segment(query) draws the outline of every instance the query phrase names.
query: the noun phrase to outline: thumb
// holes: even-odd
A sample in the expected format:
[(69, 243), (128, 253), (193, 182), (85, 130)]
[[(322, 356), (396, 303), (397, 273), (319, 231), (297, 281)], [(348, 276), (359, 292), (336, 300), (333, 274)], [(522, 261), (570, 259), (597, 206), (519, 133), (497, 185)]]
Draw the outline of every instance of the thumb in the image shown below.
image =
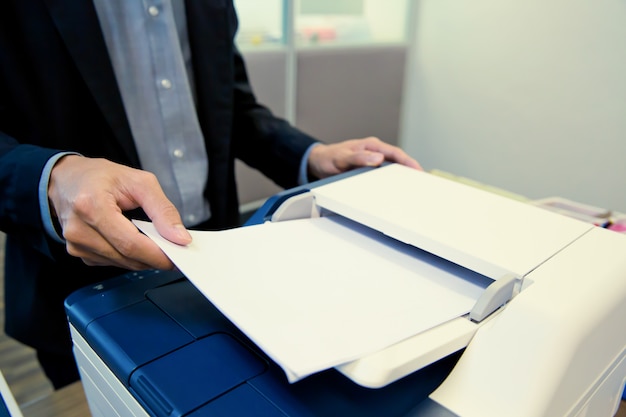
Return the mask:
[(177, 211), (174, 219), (172, 216), (164, 215), (163, 216), (159, 215), (156, 217), (152, 218), (153, 224), (161, 236), (170, 241), (179, 245), (187, 245), (191, 243), (192, 237), (181, 221)]
[(168, 205), (153, 213), (146, 213), (152, 220), (152, 222), (161, 236), (173, 243), (180, 245), (187, 245), (191, 243), (191, 236), (181, 220), (180, 215), (172, 203), (167, 201)]
[(177, 209), (165, 195), (159, 185), (157, 185), (151, 188), (148, 186), (144, 188), (144, 192), (140, 192), (137, 196), (138, 203), (143, 209), (147, 216), (150, 218), (159, 234), (171, 242), (181, 245), (187, 245), (192, 242), (192, 237), (183, 224), (181, 217)]

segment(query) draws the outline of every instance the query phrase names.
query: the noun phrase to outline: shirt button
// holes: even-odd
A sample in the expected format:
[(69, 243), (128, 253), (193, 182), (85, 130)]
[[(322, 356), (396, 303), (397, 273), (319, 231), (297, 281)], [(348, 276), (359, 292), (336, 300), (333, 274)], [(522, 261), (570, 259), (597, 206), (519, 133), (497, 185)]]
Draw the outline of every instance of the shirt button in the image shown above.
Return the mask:
[(173, 155), (178, 158), (182, 158), (184, 154), (182, 150), (180, 149), (176, 149), (173, 151)]
[(170, 89), (172, 86), (172, 84), (170, 80), (168, 79), (162, 79), (160, 82), (161, 86), (166, 89)]
[(196, 216), (192, 214), (191, 214), (187, 216), (187, 223), (189, 224), (193, 224), (195, 222), (196, 218)]
[(155, 6), (151, 6), (148, 8), (148, 12), (151, 16), (156, 17), (158, 14), (159, 16), (159, 9)]

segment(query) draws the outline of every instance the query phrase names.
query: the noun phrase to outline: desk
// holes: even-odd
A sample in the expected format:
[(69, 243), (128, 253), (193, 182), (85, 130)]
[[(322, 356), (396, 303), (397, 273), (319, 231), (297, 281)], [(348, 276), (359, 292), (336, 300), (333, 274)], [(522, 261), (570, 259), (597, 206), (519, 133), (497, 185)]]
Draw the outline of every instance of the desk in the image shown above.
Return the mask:
[(22, 407), (23, 417), (90, 417), (91, 415), (84, 393), (82, 383), (76, 382), (63, 388), (40, 400)]

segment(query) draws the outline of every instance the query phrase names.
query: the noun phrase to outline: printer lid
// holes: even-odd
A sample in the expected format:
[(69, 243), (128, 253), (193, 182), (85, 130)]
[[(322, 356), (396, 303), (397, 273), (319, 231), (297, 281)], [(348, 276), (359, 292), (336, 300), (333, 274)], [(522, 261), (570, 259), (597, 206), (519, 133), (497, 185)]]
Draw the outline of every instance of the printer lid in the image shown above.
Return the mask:
[(431, 253), (495, 280), (509, 273), (521, 278), (591, 229), (593, 225), (526, 204), (486, 191), (455, 182), (451, 180), (396, 164), (391, 164), (311, 189), (318, 206), (377, 230), (391, 237)]

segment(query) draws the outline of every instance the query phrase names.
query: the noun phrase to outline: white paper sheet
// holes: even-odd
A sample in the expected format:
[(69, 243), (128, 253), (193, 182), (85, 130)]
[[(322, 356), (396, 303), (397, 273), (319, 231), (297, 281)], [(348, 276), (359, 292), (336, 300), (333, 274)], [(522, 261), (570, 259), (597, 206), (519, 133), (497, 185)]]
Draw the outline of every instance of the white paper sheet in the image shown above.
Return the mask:
[(378, 233), (337, 216), (330, 217), (269, 223), (216, 232), (192, 231), (193, 242), (186, 247), (175, 245), (160, 237), (151, 223), (135, 221), (136, 225), (157, 243), (172, 261), (201, 292), (269, 356), (282, 367), (291, 382), (377, 351), (446, 321), (469, 312), (484, 288), (471, 280), (458, 279), (458, 274), (473, 277), (473, 273), (414, 248), (392, 240)]

